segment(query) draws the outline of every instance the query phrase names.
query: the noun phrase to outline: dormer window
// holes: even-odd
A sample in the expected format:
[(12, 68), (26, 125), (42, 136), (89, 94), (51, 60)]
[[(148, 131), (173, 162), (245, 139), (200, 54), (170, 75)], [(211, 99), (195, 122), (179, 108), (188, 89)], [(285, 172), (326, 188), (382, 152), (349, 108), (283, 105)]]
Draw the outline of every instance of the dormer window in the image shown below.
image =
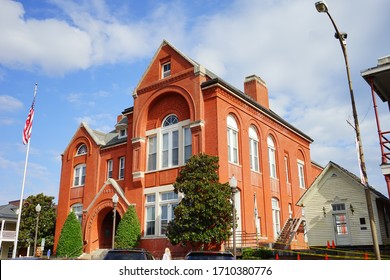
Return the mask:
[(128, 137), (127, 136), (127, 129), (120, 129), (119, 132), (119, 136), (117, 137), (122, 138)]
[(76, 154), (77, 155), (82, 155), (87, 154), (87, 146), (85, 144), (81, 144), (78, 148)]
[(165, 78), (170, 76), (171, 74), (171, 63), (169, 62), (162, 65), (162, 78)]

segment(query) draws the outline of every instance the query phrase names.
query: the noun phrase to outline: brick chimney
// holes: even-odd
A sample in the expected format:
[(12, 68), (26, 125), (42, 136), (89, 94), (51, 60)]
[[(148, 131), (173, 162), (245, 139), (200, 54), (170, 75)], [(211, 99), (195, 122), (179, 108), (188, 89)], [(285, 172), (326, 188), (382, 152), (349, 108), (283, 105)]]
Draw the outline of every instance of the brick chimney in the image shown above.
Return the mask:
[(264, 81), (259, 77), (255, 75), (251, 75), (251, 76), (246, 77), (244, 83), (244, 93), (254, 100), (255, 101), (267, 109), (269, 109), (269, 105), (268, 90), (266, 85)]

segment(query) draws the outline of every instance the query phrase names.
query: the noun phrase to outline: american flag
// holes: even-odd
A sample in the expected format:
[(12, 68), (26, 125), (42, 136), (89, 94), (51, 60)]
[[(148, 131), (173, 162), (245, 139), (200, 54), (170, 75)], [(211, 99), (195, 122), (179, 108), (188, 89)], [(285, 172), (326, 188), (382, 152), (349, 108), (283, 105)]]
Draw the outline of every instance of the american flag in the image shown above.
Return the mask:
[(28, 115), (26, 120), (23, 132), (23, 144), (26, 145), (29, 141), (31, 135), (32, 129), (33, 120), (34, 116), (34, 106), (37, 88), (37, 84), (35, 84), (34, 96), (32, 104)]

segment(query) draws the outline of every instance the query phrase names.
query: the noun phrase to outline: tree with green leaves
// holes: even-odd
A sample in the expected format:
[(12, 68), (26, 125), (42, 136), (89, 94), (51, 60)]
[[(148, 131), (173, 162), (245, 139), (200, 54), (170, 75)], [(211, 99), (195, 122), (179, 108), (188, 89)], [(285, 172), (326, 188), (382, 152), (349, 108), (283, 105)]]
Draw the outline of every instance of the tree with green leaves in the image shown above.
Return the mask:
[(177, 193), (182, 193), (184, 197), (174, 211), (175, 219), (169, 223), (167, 233), (168, 238), (173, 245), (180, 244), (185, 246), (189, 243), (194, 246), (201, 249), (209, 247), (211, 245), (219, 245), (228, 239), (231, 233), (233, 217), (232, 213), (231, 194), (231, 190), (228, 183), (223, 184), (219, 182), (219, 177), (217, 173), (219, 166), (219, 157), (203, 154), (199, 154), (191, 157), (184, 168), (180, 172), (174, 185), (174, 191)]
[(70, 212), (62, 228), (57, 247), (56, 252), (57, 257), (74, 258), (80, 256), (83, 252), (83, 247), (82, 232), (80, 223), (76, 216), (73, 212)]
[(119, 224), (116, 232), (115, 241), (115, 248), (131, 248), (137, 246), (141, 236), (141, 229), (139, 220), (134, 206), (132, 204), (125, 213)]
[(36, 226), (37, 224), (37, 214), (36, 207), (39, 203), (41, 208), (39, 215), (38, 227), (37, 236), (37, 246), (40, 246), (42, 238), (45, 238), (45, 247), (52, 247), (54, 243), (55, 223), (56, 219), (55, 206), (53, 201), (54, 197), (45, 195), (43, 193), (36, 195), (32, 195), (23, 201), (18, 240), (18, 248), (25, 248), (34, 243)]

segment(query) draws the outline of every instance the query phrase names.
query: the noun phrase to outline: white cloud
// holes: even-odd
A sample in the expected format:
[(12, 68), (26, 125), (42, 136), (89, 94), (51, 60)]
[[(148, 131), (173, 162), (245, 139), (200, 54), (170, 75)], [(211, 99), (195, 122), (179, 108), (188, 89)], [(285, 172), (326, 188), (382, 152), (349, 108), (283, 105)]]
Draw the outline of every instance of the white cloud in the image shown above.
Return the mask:
[(32, 19), (24, 19), (25, 12), (23, 7), (20, 3), (2, 0), (0, 12), (0, 63), (8, 67), (14, 68), (41, 69), (46, 73), (53, 74), (61, 74), (64, 72), (75, 69), (85, 69), (91, 65), (90, 59), (91, 47), (90, 39), (85, 32), (63, 21), (55, 19), (46, 19), (42, 20)]
[(23, 103), (19, 100), (11, 96), (7, 95), (0, 95), (0, 113), (7, 112), (11, 112), (16, 111), (22, 108), (23, 108)]

